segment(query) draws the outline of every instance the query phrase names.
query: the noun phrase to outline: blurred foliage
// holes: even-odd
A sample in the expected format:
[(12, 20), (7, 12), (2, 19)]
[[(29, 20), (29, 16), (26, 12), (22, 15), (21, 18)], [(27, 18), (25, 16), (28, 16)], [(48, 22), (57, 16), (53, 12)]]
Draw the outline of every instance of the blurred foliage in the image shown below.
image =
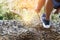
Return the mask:
[[(30, 10), (30, 9), (35, 9), (37, 5), (38, 2), (38, 0), (14, 0), (10, 2), (9, 5), (12, 8), (16, 10), (19, 10), (20, 9), (26, 8)], [(13, 4), (11, 5), (11, 4)], [(12, 6), (13, 5), (13, 6)]]
[[(36, 7), (38, 0), (37, 1), (35, 0), (27, 0), (29, 1), (25, 0), (0, 0), (0, 20), (8, 20), (17, 19), (15, 20), (19, 19), (20, 21), (21, 17), (12, 12), (11, 12), (10, 8), (15, 11), (15, 9), (17, 13), (18, 10), (23, 11), (19, 9), (22, 8), (34, 9)], [(21, 13), (20, 11), (19, 13)]]
[(8, 3), (7, 0), (0, 0), (0, 20), (10, 20), (19, 18), (19, 16), (10, 11), (8, 7)]

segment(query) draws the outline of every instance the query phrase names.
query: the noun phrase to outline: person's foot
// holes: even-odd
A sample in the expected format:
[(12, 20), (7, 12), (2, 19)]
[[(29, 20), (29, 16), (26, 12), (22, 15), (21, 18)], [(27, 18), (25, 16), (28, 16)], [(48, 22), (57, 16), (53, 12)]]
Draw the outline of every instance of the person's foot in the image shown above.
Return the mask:
[(45, 19), (46, 17), (46, 15), (44, 13), (41, 18), (42, 23), (44, 28), (50, 28), (50, 21)]

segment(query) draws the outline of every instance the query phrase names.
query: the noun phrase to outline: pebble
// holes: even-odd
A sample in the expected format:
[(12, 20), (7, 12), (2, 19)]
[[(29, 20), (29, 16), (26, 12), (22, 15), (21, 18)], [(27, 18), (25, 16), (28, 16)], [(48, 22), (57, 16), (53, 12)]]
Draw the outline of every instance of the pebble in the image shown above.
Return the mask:
[[(0, 25), (0, 35), (5, 36), (5, 35), (9, 35), (10, 37), (7, 37), (7, 39), (11, 38), (11, 36), (13, 36), (16, 37), (16, 39), (13, 39), (16, 40), (17, 38), (16, 36), (19, 36), (20, 35), (20, 38), (22, 36), (22, 38), (24, 38), (27, 37), (27, 38), (32, 37), (32, 39), (31, 40), (34, 38), (34, 40), (40, 40), (41, 38), (40, 37), (42, 37), (42, 40), (45, 40), (43, 37), (45, 35), (45, 31), (38, 31), (35, 28), (26, 28), (21, 24), (21, 22), (17, 21), (15, 22), (15, 20), (5, 20), (3, 21), (3, 20), (0, 20), (1, 21), (1, 25)], [(51, 30), (60, 34), (60, 27), (58, 27), (59, 29), (56, 29), (56, 27), (54, 29)], [(30, 35), (30, 36), (27, 36), (27, 35)], [(11, 40), (13, 40), (12, 38)], [(46, 33), (47, 33), (47, 32)], [(44, 34), (44, 35), (43, 34)], [(47, 34), (46, 34), (47, 35)], [(51, 36), (51, 35), (50, 36)], [(33, 36), (33, 37), (32, 36)], [(6, 37), (5, 37), (6, 38)], [(12, 37), (13, 38), (13, 37)], [(47, 39), (48, 40), (48, 39)]]

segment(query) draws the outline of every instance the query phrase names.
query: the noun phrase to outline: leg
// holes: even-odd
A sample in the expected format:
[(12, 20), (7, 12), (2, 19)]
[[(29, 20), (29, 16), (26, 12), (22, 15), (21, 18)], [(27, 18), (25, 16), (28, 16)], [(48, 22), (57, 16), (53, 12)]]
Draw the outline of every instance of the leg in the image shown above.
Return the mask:
[(48, 0), (48, 1), (45, 7), (46, 16), (46, 20), (49, 20), (50, 19), (50, 15), (53, 8), (52, 0)]
[(41, 9), (44, 5), (46, 0), (39, 0), (36, 10), (37, 13), (39, 13)]
[[(42, 16), (42, 20), (41, 20), (43, 24), (43, 27), (46, 28), (50, 28), (51, 24), (50, 26), (50, 20), (49, 22), (50, 18), (50, 15), (53, 8), (52, 0), (47, 0), (47, 2), (45, 6), (45, 10), (46, 14), (45, 17), (43, 14)], [(44, 18), (43, 19), (43, 17), (44, 17)]]

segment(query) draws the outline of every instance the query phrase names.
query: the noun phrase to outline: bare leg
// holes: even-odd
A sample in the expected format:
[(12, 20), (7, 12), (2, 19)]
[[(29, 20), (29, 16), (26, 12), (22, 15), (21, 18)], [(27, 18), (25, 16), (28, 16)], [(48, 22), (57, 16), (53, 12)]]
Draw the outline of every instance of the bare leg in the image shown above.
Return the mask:
[(58, 8), (57, 10), (58, 14), (60, 12), (60, 8)]
[(50, 15), (53, 8), (52, 0), (48, 0), (48, 1), (45, 8), (46, 16), (46, 20), (50, 20)]
[(38, 5), (36, 9), (36, 12), (39, 13), (41, 9), (44, 5), (46, 0), (39, 0)]

